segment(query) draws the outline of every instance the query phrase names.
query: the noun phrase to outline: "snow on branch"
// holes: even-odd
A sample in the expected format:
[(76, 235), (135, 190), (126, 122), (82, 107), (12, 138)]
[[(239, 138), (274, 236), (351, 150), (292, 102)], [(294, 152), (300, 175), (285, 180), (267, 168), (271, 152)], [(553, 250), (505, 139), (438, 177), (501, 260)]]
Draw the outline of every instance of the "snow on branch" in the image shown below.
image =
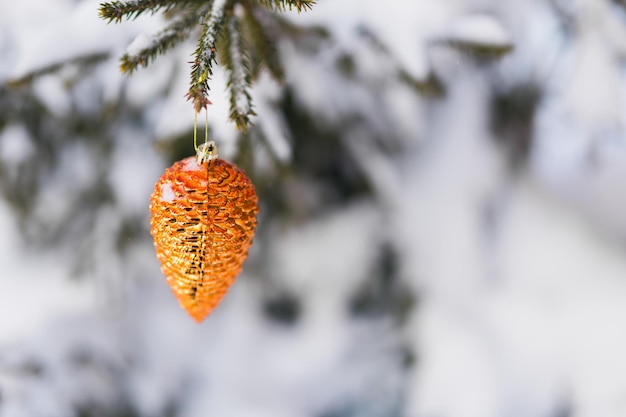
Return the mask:
[[(121, 70), (125, 73), (131, 74), (136, 70), (138, 66), (146, 66), (158, 56), (168, 51), (183, 41), (189, 36), (191, 31), (199, 24), (197, 12), (191, 12), (183, 15), (173, 22), (160, 32), (152, 37), (141, 35), (128, 47), (126, 52), (121, 58)], [(204, 7), (208, 9), (209, 5)]]
[(480, 14), (470, 14), (462, 17), (455, 22), (448, 32), (447, 36), (447, 40), (450, 45), (469, 52), (477, 56), (498, 58), (512, 51), (514, 46), (510, 34), (503, 24), (490, 15)]

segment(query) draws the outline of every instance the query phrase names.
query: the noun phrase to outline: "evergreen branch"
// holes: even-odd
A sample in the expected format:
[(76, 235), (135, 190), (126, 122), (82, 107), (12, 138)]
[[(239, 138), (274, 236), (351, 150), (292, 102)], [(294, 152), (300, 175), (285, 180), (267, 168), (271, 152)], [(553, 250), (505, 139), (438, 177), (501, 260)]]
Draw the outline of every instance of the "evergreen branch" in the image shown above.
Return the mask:
[(212, 65), (217, 63), (216, 56), (216, 49), (215, 45), (225, 18), (225, 9), (230, 0), (215, 0), (212, 5), (208, 18), (204, 24), (192, 64), (191, 79), (191, 85), (186, 97), (193, 102), (195, 111), (199, 112), (211, 103), (208, 97), (209, 90), (208, 81), (212, 75)]
[(123, 18), (132, 19), (148, 11), (152, 13), (162, 10), (175, 20), (143, 44), (139, 40), (121, 57), (121, 70), (131, 75), (139, 66), (147, 66), (159, 55), (165, 53), (187, 38), (195, 27), (200, 25), (202, 29), (192, 61), (190, 86), (186, 96), (193, 104), (195, 111), (199, 112), (210, 104), (209, 95), (209, 81), (213, 75), (213, 66), (217, 64), (217, 43), (224, 41), (228, 46), (223, 48), (219, 45), (220, 51), (223, 55), (228, 76), (231, 110), (230, 116), (240, 130), (245, 130), (250, 123), (250, 116), (254, 114), (249, 91), (252, 81), (258, 74), (259, 67), (266, 66), (273, 77), (279, 81), (284, 80), (284, 72), (276, 45), (281, 36), (290, 35), (297, 31), (270, 11), (283, 11), (295, 9), (299, 12), (311, 9), (316, 0), (112, 0), (101, 4), (99, 11), (101, 17), (109, 22), (120, 22)]
[[(91, 66), (101, 62), (110, 57), (110, 52), (97, 52), (91, 54), (79, 56), (66, 60), (48, 65), (31, 71), (14, 79), (10, 79), (6, 81), (6, 86), (10, 88), (16, 88), (28, 85), (35, 79), (44, 75), (57, 72), (69, 65), (77, 65), (82, 68)], [(0, 88), (4, 87), (2, 83), (0, 83)]]
[(116, 1), (106, 2), (101, 4), (99, 10), (99, 16), (103, 19), (107, 20), (107, 24), (113, 21), (116, 23), (122, 22), (121, 21), (124, 16), (129, 20), (137, 18), (140, 15), (147, 11), (154, 13), (162, 8), (170, 8), (175, 5), (175, 1), (169, 0), (140, 0)]
[(251, 83), (251, 79), (248, 56), (246, 52), (243, 38), (241, 36), (241, 28), (237, 18), (234, 14), (228, 19), (224, 49), (224, 65), (228, 72), (228, 81), (227, 85), (230, 95), (230, 119), (234, 121), (239, 130), (246, 131), (250, 121), (249, 116), (254, 115), (249, 90)]
[(198, 16), (204, 14), (210, 6), (210, 2), (200, 9), (186, 13), (181, 17), (170, 24), (164, 29), (153, 37), (149, 45), (134, 53), (125, 53), (121, 58), (121, 70), (125, 73), (131, 74), (140, 66), (145, 67), (159, 55), (163, 54), (189, 37), (191, 31), (199, 24), (199, 20)]
[(281, 83), (284, 79), (284, 72), (276, 46), (277, 40), (272, 37), (269, 29), (264, 28), (264, 25), (274, 29), (277, 25), (273, 22), (268, 22), (272, 16), (264, 9), (259, 7), (251, 7), (246, 10), (244, 18), (246, 32), (248, 43), (252, 46), (253, 50), (251, 56), (256, 61), (253, 69), (255, 73), (261, 66), (265, 65), (273, 77)]
[(289, 10), (296, 9), (298, 13), (308, 10), (312, 9), (313, 5), (315, 4), (316, 0), (258, 0), (258, 3), (271, 10), (276, 11), (283, 12)]

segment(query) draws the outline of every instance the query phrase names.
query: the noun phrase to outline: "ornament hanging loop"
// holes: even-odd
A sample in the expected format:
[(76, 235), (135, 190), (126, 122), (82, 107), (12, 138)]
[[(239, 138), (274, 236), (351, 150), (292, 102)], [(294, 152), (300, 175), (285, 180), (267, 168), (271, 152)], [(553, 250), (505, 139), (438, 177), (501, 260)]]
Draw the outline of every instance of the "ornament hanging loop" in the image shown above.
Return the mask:
[(203, 142), (197, 149), (196, 154), (196, 161), (198, 165), (217, 159), (219, 156), (217, 147), (214, 141)]
[(217, 147), (214, 141), (208, 141), (208, 111), (206, 110), (205, 131), (205, 140), (201, 145), (197, 145), (197, 111), (194, 115), (194, 148), (196, 152), (196, 161), (198, 165), (217, 159), (219, 156)]

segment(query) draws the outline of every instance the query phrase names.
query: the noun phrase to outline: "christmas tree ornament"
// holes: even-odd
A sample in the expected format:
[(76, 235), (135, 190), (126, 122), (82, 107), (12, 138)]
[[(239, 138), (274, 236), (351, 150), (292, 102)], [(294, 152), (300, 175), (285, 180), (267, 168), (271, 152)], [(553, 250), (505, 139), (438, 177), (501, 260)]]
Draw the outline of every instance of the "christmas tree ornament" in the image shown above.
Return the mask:
[(196, 322), (201, 322), (218, 305), (241, 270), (251, 244), (257, 223), (258, 201), (254, 186), (245, 173), (233, 164), (219, 158), (215, 143), (211, 141), (198, 146), (196, 157), (189, 157), (175, 163), (168, 168), (156, 184), (150, 200), (150, 223), (158, 260), (166, 280), (180, 304)]

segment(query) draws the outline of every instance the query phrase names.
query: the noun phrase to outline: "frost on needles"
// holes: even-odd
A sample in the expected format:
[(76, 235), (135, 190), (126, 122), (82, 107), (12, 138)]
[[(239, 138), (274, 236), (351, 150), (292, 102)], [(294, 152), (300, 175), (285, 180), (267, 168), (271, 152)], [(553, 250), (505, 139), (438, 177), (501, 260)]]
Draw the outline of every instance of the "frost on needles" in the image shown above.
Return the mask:
[(311, 9), (316, 1), (312, 0), (132, 0), (101, 3), (99, 11), (100, 17), (108, 22), (120, 23), (124, 18), (133, 19), (145, 13), (163, 12), (170, 22), (156, 34), (144, 37), (121, 57), (121, 71), (131, 75), (139, 66), (144, 67), (152, 63), (156, 57), (172, 49), (191, 36), (197, 36), (197, 46), (193, 55), (190, 82), (187, 98), (192, 102), (197, 113), (209, 104), (209, 82), (213, 74), (213, 66), (219, 63), (224, 67), (228, 75), (228, 91), (230, 98), (230, 117), (240, 130), (246, 130), (250, 122), (249, 116), (254, 115), (249, 88), (259, 74), (259, 68), (267, 68), (269, 73), (280, 82), (283, 77), (283, 68), (275, 45), (283, 37), (292, 36), (298, 29), (278, 14), (287, 10), (305, 11)]

